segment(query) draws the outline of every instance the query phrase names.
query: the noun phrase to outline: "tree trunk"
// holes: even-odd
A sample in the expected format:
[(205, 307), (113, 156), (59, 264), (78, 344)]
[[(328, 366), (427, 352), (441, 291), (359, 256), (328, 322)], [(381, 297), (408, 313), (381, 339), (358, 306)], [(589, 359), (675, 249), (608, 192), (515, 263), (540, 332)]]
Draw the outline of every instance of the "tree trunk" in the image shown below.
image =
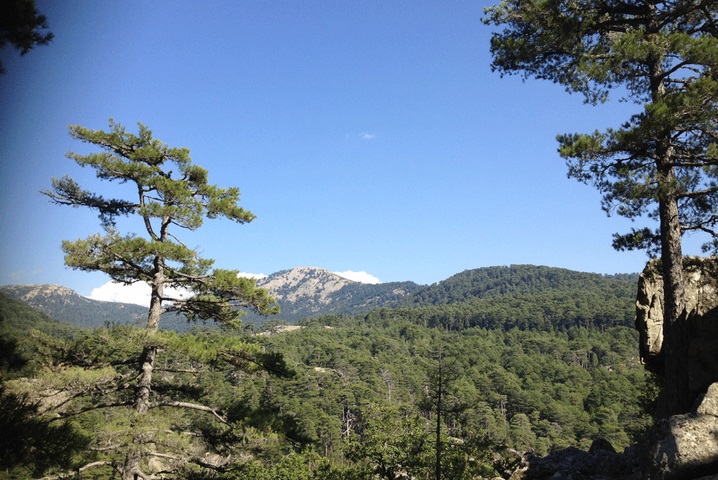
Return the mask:
[[(681, 229), (676, 188), (676, 177), (673, 163), (675, 159), (670, 132), (661, 132), (656, 139), (657, 147), (655, 160), (658, 178), (658, 197), (660, 224), (662, 271), (664, 287), (663, 347), (665, 385), (660, 395), (656, 414), (659, 418), (689, 411), (691, 402), (688, 386), (687, 363), (687, 328), (685, 316), (684, 281)], [(665, 99), (666, 89), (662, 56), (649, 54), (647, 65), (649, 71), (651, 99), (654, 104)], [(650, 43), (656, 43), (661, 26), (655, 1), (649, 1), (647, 5), (649, 12), (648, 34), (647, 38)]]
[[(146, 328), (148, 335), (147, 342), (143, 349), (139, 363), (138, 381), (135, 399), (134, 412), (136, 418), (146, 415), (150, 407), (151, 402), (152, 380), (155, 360), (159, 347), (153, 342), (151, 337), (158, 330), (161, 314), (163, 313), (162, 304), (164, 281), (164, 264), (162, 259), (156, 257), (154, 275), (151, 284), (152, 289), (150, 306)], [(142, 437), (136, 432), (126, 458), (122, 476), (122, 480), (135, 480), (147, 478), (140, 468), (144, 450)]]
[(682, 257), (681, 234), (676, 198), (660, 203), (662, 253), (661, 257), (664, 291), (664, 311), (663, 336), (664, 374), (665, 384), (658, 401), (657, 417), (661, 418), (676, 414), (689, 412), (693, 401), (689, 389), (687, 366), (688, 362), (688, 345), (689, 339), (685, 308), (684, 287), (684, 275)]
[(148, 332), (157, 332), (159, 325), (161, 316), (163, 312), (162, 303), (162, 299), (164, 292), (165, 273), (164, 272), (164, 263), (162, 259), (156, 258), (155, 260), (154, 273), (151, 285), (151, 296), (150, 307), (148, 315), (146, 328)]
[(437, 406), (436, 409), (436, 442), (435, 446), (436, 450), (435, 469), (435, 476), (436, 480), (441, 480), (441, 460), (442, 454), (441, 431), (442, 398), (443, 392), (443, 373), (442, 369), (443, 365), (443, 359), (440, 355), (439, 359), (438, 372)]

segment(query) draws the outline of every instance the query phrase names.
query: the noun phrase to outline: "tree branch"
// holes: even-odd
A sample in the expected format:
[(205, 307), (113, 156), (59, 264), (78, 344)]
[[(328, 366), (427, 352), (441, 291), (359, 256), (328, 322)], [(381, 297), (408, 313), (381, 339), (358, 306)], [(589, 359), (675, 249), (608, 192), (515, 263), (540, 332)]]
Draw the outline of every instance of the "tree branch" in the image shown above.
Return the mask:
[(90, 406), (74, 411), (70, 412), (58, 413), (57, 416), (49, 420), (48, 419), (48, 423), (64, 419), (82, 414), (91, 411), (108, 408), (124, 407), (131, 406), (133, 402), (127, 401), (120, 402), (112, 402), (102, 403)]
[(175, 401), (164, 401), (160, 402), (156, 402), (151, 404), (149, 408), (159, 408), (164, 407), (181, 408), (195, 410), (210, 413), (216, 417), (220, 422), (226, 425), (229, 425), (229, 423), (217, 410), (207, 406), (185, 402)]
[(78, 468), (77, 470), (70, 471), (44, 477), (39, 480), (58, 480), (63, 479), (76, 478), (83, 472), (90, 469), (103, 466), (109, 466), (116, 467), (115, 463), (108, 461), (95, 461)]

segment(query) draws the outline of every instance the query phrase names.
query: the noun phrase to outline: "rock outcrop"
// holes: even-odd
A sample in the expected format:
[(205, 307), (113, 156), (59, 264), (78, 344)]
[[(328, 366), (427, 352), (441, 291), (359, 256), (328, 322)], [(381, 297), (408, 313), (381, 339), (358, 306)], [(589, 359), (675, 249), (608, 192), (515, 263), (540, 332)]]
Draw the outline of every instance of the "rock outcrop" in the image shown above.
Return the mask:
[[(690, 338), (688, 371), (689, 377), (689, 388), (696, 395), (704, 392), (709, 385), (718, 380), (718, 257), (686, 257), (684, 261), (686, 306), (686, 319)], [(649, 262), (639, 278), (636, 306), (636, 327), (639, 333), (639, 347), (642, 360), (648, 370), (661, 374), (663, 370), (662, 354), (663, 332), (663, 281), (660, 269), (660, 261), (656, 259)]]
[(713, 383), (708, 389), (693, 412), (686, 414), (672, 416), (657, 422), (636, 448), (642, 466), (643, 478), (653, 480), (718, 479), (718, 383)]

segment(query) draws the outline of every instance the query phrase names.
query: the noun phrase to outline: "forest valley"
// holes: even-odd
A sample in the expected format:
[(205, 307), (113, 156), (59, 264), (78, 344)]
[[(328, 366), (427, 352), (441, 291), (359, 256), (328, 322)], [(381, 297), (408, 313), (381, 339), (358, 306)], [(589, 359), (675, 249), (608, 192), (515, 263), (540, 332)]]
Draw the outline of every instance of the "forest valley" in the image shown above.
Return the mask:
[[(543, 267), (517, 266), (469, 271), (418, 291), (402, 306), (380, 308), (358, 315), (328, 315), (300, 320), (298, 329), (282, 328), (282, 321), (268, 321), (261, 331), (195, 326), (189, 333), (160, 330), (150, 337), (145, 329), (123, 325), (87, 329), (60, 323), (3, 293), (0, 299), (1, 353), (0, 478), (120, 478), (129, 451), (140, 452), (146, 478), (288, 479), (454, 479), (507, 478), (525, 451), (540, 455), (569, 446), (587, 449), (596, 438), (606, 439), (620, 451), (649, 427), (657, 385), (638, 360), (637, 334), (633, 326), (636, 275), (604, 276)], [(143, 351), (149, 338), (157, 350), (151, 396), (146, 414), (139, 416), (133, 406)]]
[[(269, 329), (266, 336), (240, 328), (242, 311), (267, 316), (279, 314), (277, 299), (235, 270), (220, 269), (180, 238), (212, 218), (244, 225), (256, 217), (239, 205), (240, 189), (211, 184), (207, 170), (191, 161), (189, 149), (163, 144), (140, 122), (135, 134), (110, 118), (107, 131), (69, 125), (70, 137), (96, 149), (92, 154), (66, 153), (77, 167), (93, 169), (97, 180), (127, 187), (119, 198), (106, 198), (107, 190), (85, 190), (70, 174), (55, 179), (43, 194), (55, 205), (86, 208), (97, 215), (102, 232), (62, 242), (65, 264), (75, 270), (101, 273), (122, 284), (148, 283), (152, 294), (144, 329), (121, 324), (86, 330), (59, 323), (2, 294), (0, 478), (119, 478), (126, 480), (170, 478), (283, 479), (467, 479), (507, 477), (523, 451), (544, 454), (569, 445), (584, 449), (600, 438), (620, 450), (646, 430), (654, 410), (660, 419), (690, 414), (696, 395), (690, 384), (691, 336), (682, 241), (687, 232), (703, 235), (703, 253), (718, 255), (718, 4), (717, 0), (614, 2), (505, 0), (484, 10), (483, 23), (492, 28), (490, 69), (498, 74), (551, 81), (595, 106), (616, 97), (637, 107), (617, 128), (557, 135), (558, 153), (566, 162), (569, 177), (599, 190), (603, 211), (639, 222), (634, 229), (613, 235), (613, 246), (619, 250), (643, 250), (660, 261), (661, 389), (639, 363), (633, 320), (637, 278), (583, 276), (563, 271), (513, 270), (507, 283), (484, 270), (485, 288), (477, 288), (469, 273), (413, 292), (403, 304), (300, 320), (301, 329)], [(30, 37), (14, 45), (27, 49), (50, 40), (48, 34), (31, 35), (46, 23), (34, 10), (29, 27)], [(199, 326), (189, 332), (169, 331), (161, 322), (167, 313), (181, 315)], [(715, 475), (715, 447), (704, 459)], [(172, 288), (193, 292), (189, 298), (170, 295)]]

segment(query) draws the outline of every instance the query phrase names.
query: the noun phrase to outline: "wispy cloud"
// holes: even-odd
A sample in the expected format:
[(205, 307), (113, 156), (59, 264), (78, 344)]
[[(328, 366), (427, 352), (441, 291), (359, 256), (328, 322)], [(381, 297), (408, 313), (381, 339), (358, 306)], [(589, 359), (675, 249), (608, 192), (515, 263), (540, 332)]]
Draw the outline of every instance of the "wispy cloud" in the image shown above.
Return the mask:
[(376, 138), (376, 134), (375, 133), (367, 132), (362, 132), (358, 135), (361, 140), (366, 141), (371, 141), (375, 139)]
[(336, 274), (350, 280), (362, 283), (371, 284), (378, 284), (382, 282), (376, 277), (364, 271), (357, 272), (353, 271), (346, 271), (344, 272), (333, 272)]

